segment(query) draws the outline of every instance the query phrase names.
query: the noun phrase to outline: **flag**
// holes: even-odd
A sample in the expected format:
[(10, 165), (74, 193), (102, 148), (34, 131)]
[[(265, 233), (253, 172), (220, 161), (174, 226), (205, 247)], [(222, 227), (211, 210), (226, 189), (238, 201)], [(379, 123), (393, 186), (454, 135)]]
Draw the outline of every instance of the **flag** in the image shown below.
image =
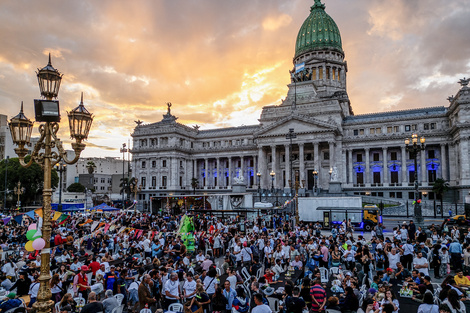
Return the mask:
[(54, 216), (53, 216), (52, 220), (55, 221), (61, 217), (62, 213), (60, 212), (55, 212)]
[(295, 67), (295, 73), (297, 73), (303, 70), (304, 70), (305, 66), (305, 62), (301, 62), (303, 63), (296, 64)]
[(108, 230), (110, 226), (110, 224), (108, 223), (106, 223), (104, 228), (104, 232), (105, 234)]
[(91, 226), (91, 231), (93, 232), (96, 227), (98, 226), (99, 222), (95, 221)]
[(63, 224), (69, 216), (65, 214), (62, 213), (59, 219), (58, 218), (59, 225)]
[(18, 215), (14, 217), (14, 220), (19, 224), (21, 224), (23, 219), (23, 215), (25, 214), (20, 214), (22, 215)]
[(33, 210), (25, 213), (23, 213), (32, 219), (34, 219), (34, 212), (36, 211)]
[(40, 217), (43, 218), (43, 211), (41, 207), (40, 209), (36, 209), (34, 212)]
[(11, 219), (13, 217), (10, 216), (8, 217), (3, 219), (4, 225), (7, 225)]

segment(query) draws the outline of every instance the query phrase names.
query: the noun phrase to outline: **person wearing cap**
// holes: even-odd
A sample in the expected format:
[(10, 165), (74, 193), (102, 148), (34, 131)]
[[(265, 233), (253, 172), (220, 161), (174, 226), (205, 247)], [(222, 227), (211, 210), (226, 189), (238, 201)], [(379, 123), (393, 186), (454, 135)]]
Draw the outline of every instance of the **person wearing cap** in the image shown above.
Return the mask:
[(102, 263), (100, 264), (100, 268), (96, 271), (95, 276), (100, 275), (104, 277), (106, 273), (105, 269), (105, 265), (106, 264)]
[(10, 292), (6, 297), (8, 297), (0, 302), (0, 311), (2, 312), (6, 312), (23, 306), (23, 302), (19, 299), (16, 298), (16, 294), (14, 292)]
[(106, 290), (113, 290), (114, 284), (115, 281), (119, 278), (119, 274), (115, 271), (115, 265), (111, 265), (110, 268), (110, 272), (106, 273), (104, 277), (104, 286)]
[(86, 265), (82, 265), (82, 266), (79, 273), (75, 276), (74, 281), (74, 290), (82, 295), (82, 296), (86, 301), (88, 298), (88, 292), (91, 288), (89, 285), (88, 278), (86, 274), (87, 270), (88, 272), (88, 268)]

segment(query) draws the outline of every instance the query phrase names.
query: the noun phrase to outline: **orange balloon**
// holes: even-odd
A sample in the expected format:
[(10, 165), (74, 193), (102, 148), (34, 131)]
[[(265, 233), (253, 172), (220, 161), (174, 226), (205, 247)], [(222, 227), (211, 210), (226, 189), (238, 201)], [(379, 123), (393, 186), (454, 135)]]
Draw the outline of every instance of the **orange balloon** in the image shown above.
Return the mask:
[(31, 240), (29, 241), (25, 244), (25, 248), (26, 250), (31, 252), (36, 250), (32, 247), (33, 240), (32, 242)]

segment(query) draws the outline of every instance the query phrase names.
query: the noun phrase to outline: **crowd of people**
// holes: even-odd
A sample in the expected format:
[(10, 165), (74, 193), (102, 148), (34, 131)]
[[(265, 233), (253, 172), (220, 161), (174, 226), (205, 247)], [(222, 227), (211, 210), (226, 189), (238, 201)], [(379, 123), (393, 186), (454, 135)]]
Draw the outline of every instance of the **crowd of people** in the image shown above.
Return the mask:
[[(287, 313), (316, 312), (333, 312), (398, 313), (403, 305), (404, 293), (419, 306), (418, 312), (466, 312), (465, 303), (470, 282), (467, 277), (470, 264), (470, 233), (444, 224), (438, 227), (417, 228), (412, 221), (386, 231), (381, 223), (369, 234), (355, 234), (351, 220), (335, 224), (331, 230), (323, 230), (320, 223), (295, 223), (291, 215), (281, 214), (249, 221), (237, 218), (219, 218), (209, 214), (194, 215), (194, 241), (189, 249), (185, 236), (177, 231), (182, 216), (161, 216), (145, 214), (133, 214), (91, 215), (78, 213), (59, 225), (54, 223), (51, 241), (51, 278), (50, 285), (55, 313), (78, 312), (86, 313), (93, 312), (115, 313), (115, 308), (123, 308), (125, 312), (155, 312), (160, 309), (202, 313), (206, 312), (258, 313), (283, 312)], [(0, 244), (3, 254), (0, 281), (0, 312), (5, 312), (28, 304), (28, 311), (37, 299), (41, 261), (40, 251), (28, 252), (23, 249), (30, 220), (19, 226), (12, 222), (0, 228)], [(432, 281), (431, 272), (437, 278), (445, 278), (440, 285)]]

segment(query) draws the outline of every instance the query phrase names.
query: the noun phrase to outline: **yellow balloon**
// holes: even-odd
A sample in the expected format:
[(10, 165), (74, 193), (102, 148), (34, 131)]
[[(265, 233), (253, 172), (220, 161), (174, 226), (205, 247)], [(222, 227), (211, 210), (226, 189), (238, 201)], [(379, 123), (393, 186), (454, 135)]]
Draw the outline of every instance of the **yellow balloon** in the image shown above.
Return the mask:
[(28, 251), (33, 252), (31, 251), (35, 251), (35, 250), (32, 246), (33, 241), (28, 241), (25, 245), (25, 249)]

